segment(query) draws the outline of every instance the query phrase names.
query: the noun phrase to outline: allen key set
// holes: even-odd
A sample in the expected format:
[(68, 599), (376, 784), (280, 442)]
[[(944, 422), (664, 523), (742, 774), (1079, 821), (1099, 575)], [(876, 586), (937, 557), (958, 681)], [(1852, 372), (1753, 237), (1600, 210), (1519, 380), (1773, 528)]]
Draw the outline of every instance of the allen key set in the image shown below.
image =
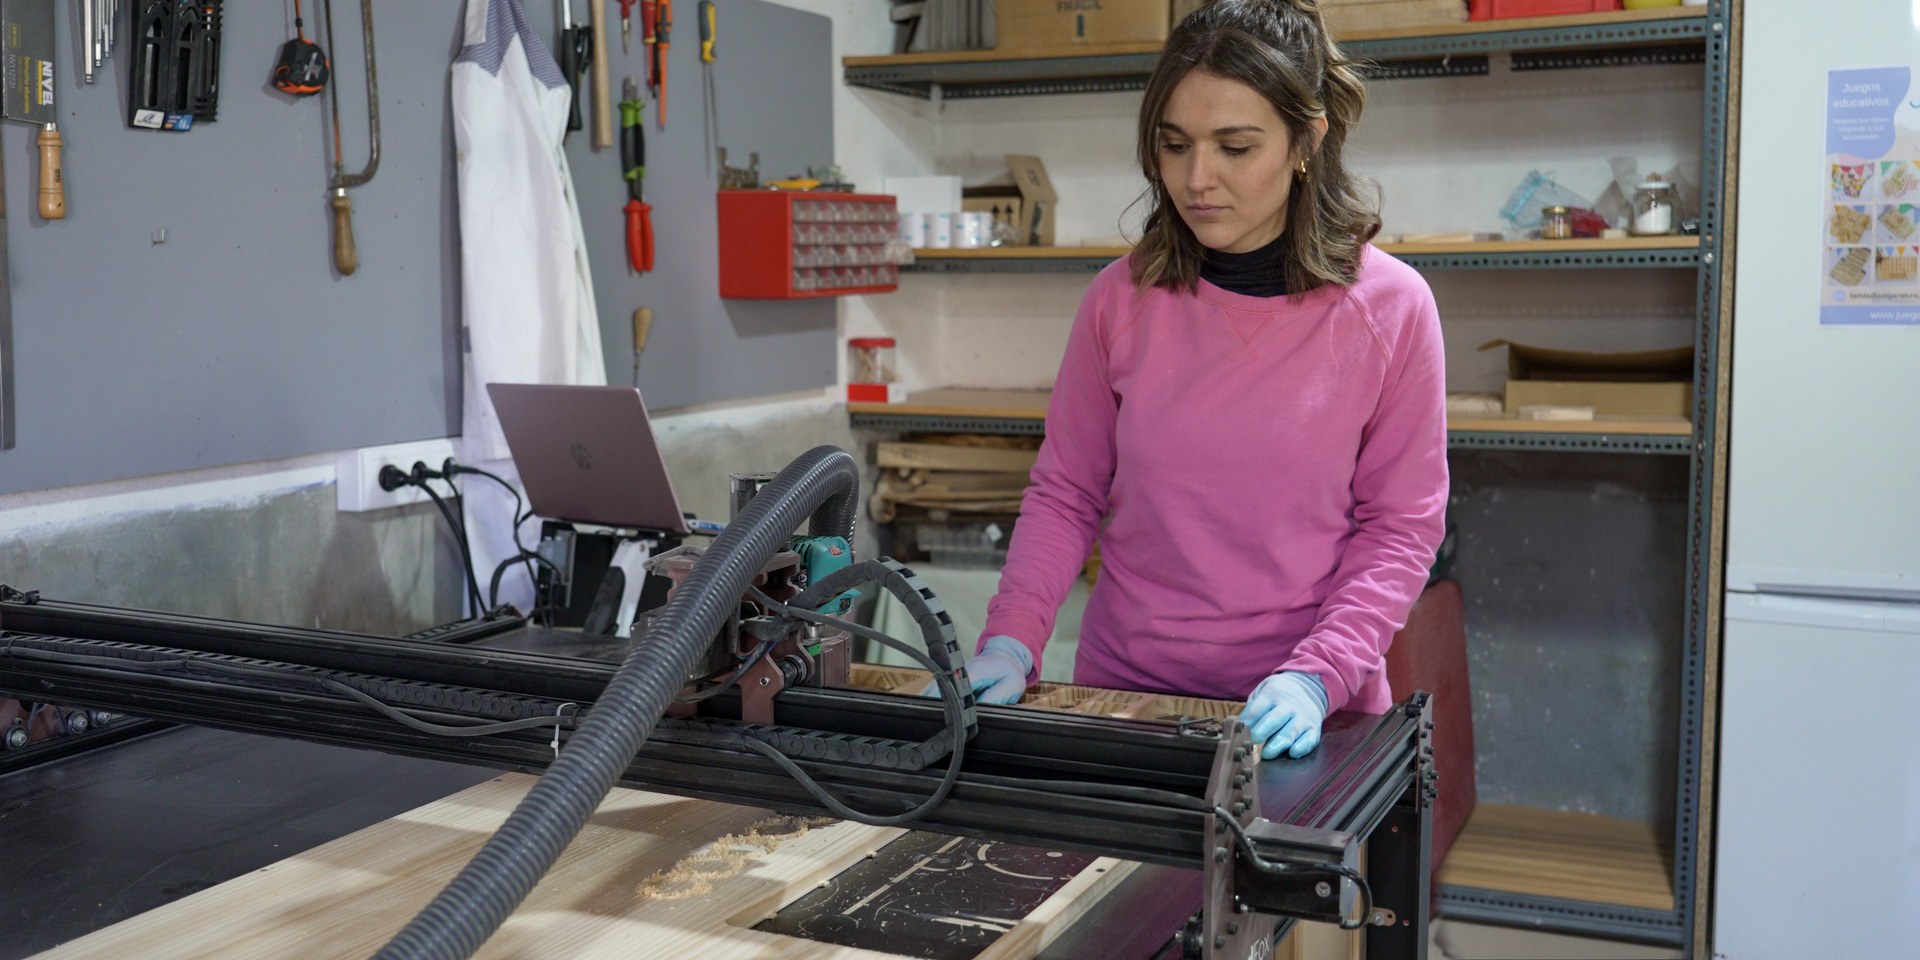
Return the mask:
[(118, 21), (120, 8), (119, 0), (81, 0), (83, 31), (86, 38), (86, 53), (84, 57), (84, 81), (89, 84), (94, 82), (96, 73), (111, 55), (115, 39), (115, 27)]

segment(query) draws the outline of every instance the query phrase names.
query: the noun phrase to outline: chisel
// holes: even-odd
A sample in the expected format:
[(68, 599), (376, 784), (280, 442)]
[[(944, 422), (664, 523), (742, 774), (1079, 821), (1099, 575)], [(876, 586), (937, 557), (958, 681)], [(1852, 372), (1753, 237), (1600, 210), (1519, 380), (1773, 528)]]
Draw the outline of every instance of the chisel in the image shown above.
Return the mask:
[(642, 307), (635, 310), (632, 319), (634, 348), (633, 385), (638, 388), (638, 384), (641, 358), (649, 338), (652, 319), (652, 312), (650, 308)]
[(15, 401), (13, 344), (11, 310), (11, 281), (8, 271), (6, 208), (4, 185), (4, 172), (0, 169), (0, 451), (15, 448)]

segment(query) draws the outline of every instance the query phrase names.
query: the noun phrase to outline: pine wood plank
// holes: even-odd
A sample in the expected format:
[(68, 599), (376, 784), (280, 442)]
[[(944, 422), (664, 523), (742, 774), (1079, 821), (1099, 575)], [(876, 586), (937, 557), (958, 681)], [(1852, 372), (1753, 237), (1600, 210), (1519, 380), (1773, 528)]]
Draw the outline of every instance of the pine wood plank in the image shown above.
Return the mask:
[[(1672, 7), (1541, 17), (1478, 21), (1353, 31), (1337, 35), (1336, 40), (1342, 42), (1463, 35), (1531, 29), (1546, 29), (1705, 17), (1706, 7)], [(1072, 58), (1158, 53), (1163, 45), (1157, 41), (1102, 45), (1080, 45), (1011, 51), (987, 50), (944, 51), (887, 55), (850, 56), (842, 58), (844, 67), (896, 66)]]
[(1700, 245), (1698, 236), (1661, 236), (1610, 238), (1577, 238), (1561, 240), (1474, 241), (1428, 243), (1389, 243), (1377, 244), (1383, 251), (1395, 255), (1525, 253), (1582, 251), (1613, 251), (1667, 249), (1695, 249)]
[(1543, 421), (1500, 418), (1448, 418), (1448, 429), (1455, 431), (1529, 433), (1686, 436), (1691, 434), (1691, 423), (1684, 419), (1646, 419), (1600, 418), (1590, 421)]
[(1583, 814), (1482, 803), (1450, 850), (1440, 878), (1446, 884), (1661, 910), (1673, 910), (1674, 896), (1670, 863), (1651, 824)]
[[(1012, 391), (977, 389), (940, 389), (913, 394), (902, 404), (847, 404), (850, 413), (863, 413), (1005, 419), (1044, 419), (1051, 391)], [(1599, 419), (1592, 421), (1536, 421), (1505, 418), (1449, 418), (1448, 429), (1460, 431), (1682, 436), (1691, 435), (1691, 423), (1682, 419)], [(983, 469), (968, 467), (956, 467), (952, 469)]]
[(1037, 450), (1009, 449), (938, 444), (882, 442), (877, 445), (876, 463), (883, 468), (967, 471), (1024, 474), (1030, 472), (1037, 458)]
[(1095, 258), (1116, 259), (1126, 256), (1132, 247), (1090, 246), (1005, 246), (980, 248), (915, 248), (914, 253), (917, 259), (952, 260), (1033, 260)]
[[(637, 956), (698, 957), (707, 960), (881, 960), (892, 955), (817, 943), (753, 930), (750, 926), (905, 831), (841, 822), (811, 830), (733, 875), (713, 880), (711, 892), (683, 899), (648, 899), (637, 891), (646, 878), (669, 869), (722, 834), (736, 833), (769, 816), (769, 811), (616, 788), (533, 894), (475, 956), (484, 960), (628, 960)], [(39, 960), (293, 960), (365, 960), (420, 910), (473, 855), (536, 780), (528, 775), (509, 774), (42, 953)], [(1130, 864), (1100, 859), (996, 943), (995, 960), (1023, 960), (1039, 950), (1133, 868)]]
[(846, 406), (850, 413), (895, 414), (899, 415), (1044, 420), (1051, 391), (1033, 391), (949, 388), (924, 391), (910, 395), (906, 402), (897, 404), (850, 403)]
[[(1379, 243), (1378, 247), (1385, 252), (1398, 256), (1414, 255), (1618, 251), (1699, 248), (1699, 237), (1685, 235), (1615, 238), (1577, 238), (1562, 240), (1403, 242)], [(1034, 247), (1017, 246), (967, 249), (915, 249), (915, 256), (920, 259), (985, 261), (1095, 258), (1118, 259), (1129, 254), (1131, 247)]]

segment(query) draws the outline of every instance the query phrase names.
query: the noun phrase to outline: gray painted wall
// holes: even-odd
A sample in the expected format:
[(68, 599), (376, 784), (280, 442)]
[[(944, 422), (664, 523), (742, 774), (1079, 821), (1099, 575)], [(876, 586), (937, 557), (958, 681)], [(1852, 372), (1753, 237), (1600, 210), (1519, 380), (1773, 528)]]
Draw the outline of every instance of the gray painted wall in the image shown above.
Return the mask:
[[(676, 3), (668, 69), (666, 130), (658, 129), (653, 103), (648, 105), (646, 194), (656, 234), (656, 270), (639, 277), (627, 267), (624, 236), (626, 192), (617, 149), (590, 150), (590, 130), (574, 133), (568, 146), (590, 250), (610, 383), (632, 383), (631, 315), (636, 307), (651, 306), (655, 316), (639, 382), (653, 410), (828, 386), (837, 381), (837, 310), (833, 298), (792, 301), (722, 300), (718, 295), (717, 161), (709, 168), (704, 127), (704, 93), (696, 22), (697, 2)], [(833, 86), (836, 81), (829, 18), (758, 0), (715, 0), (718, 23), (714, 76), (720, 146), (728, 146), (730, 165), (746, 166), (750, 152), (760, 152), (762, 179), (784, 177), (834, 160)], [(613, 90), (630, 74), (645, 91), (645, 63), (636, 23), (633, 55), (621, 58), (616, 18), (610, 41)], [(528, 4), (534, 23), (544, 28), (555, 21), (545, 1)]]
[[(459, 617), (462, 591), (459, 557), (439, 515), (430, 504), (364, 513), (336, 513), (334, 486), (322, 484), (263, 497), (144, 513), (123, 513), (80, 522), (0, 532), (0, 582), (63, 599), (271, 623), (399, 635)], [(665, 418), (656, 428), (663, 453), (685, 508), (713, 518), (727, 515), (727, 473), (777, 469), (805, 450), (826, 442), (860, 452), (843, 410), (818, 402)], [(856, 545), (862, 556), (873, 555), (872, 530), (863, 513)]]
[(461, 605), (458, 555), (438, 513), (428, 504), (357, 514), (335, 512), (335, 487), (324, 484), (237, 503), (117, 516), (55, 529), (39, 528), (0, 537), (0, 581), (57, 599), (134, 607), (274, 624), (402, 635), (459, 617)]
[[(99, 83), (84, 86), (69, 23), (75, 4), (59, 3), (63, 44), (56, 82), (69, 188), (69, 218), (49, 223), (33, 215), (34, 129), (7, 123), (0, 135), (8, 195), (20, 446), (0, 454), (0, 495), (459, 433), (459, 229), (448, 94), (449, 64), (460, 43), (461, 1), (375, 4), (383, 134), (381, 170), (370, 184), (352, 191), (361, 268), (349, 279), (332, 274), (325, 185), (331, 153), (324, 98), (294, 100), (266, 84), (273, 54), (291, 31), (291, 3), (227, 5), (220, 119), (180, 134), (128, 129), (123, 122), (129, 46), (123, 42)], [(623, 383), (631, 376), (630, 312), (645, 302), (657, 315), (644, 384), (655, 409), (827, 385), (835, 380), (835, 310), (832, 301), (724, 304), (718, 299), (713, 191), (705, 168), (695, 4), (683, 8), (670, 57), (668, 131), (649, 131), (649, 189), (660, 246), (658, 270), (644, 279), (627, 276), (624, 265), (624, 191), (617, 149), (590, 151), (585, 133), (569, 145), (589, 239), (611, 378)], [(721, 0), (722, 44), (717, 70), (722, 135), (741, 152), (759, 149), (770, 175), (832, 159), (832, 62), (828, 19), (752, 0)], [(356, 170), (367, 155), (358, 3), (336, 3), (335, 65), (348, 167)], [(531, 0), (532, 20), (551, 31), (554, 3)], [(643, 72), (639, 43), (631, 59), (614, 65), (613, 79)], [(617, 18), (609, 46), (619, 59)]]
[(1461, 534), (1455, 575), (1465, 597), (1475, 728), (1479, 801), (1571, 810), (1671, 825), (1674, 800), (1685, 549), (1687, 460), (1681, 457), (1454, 451), (1451, 514)]

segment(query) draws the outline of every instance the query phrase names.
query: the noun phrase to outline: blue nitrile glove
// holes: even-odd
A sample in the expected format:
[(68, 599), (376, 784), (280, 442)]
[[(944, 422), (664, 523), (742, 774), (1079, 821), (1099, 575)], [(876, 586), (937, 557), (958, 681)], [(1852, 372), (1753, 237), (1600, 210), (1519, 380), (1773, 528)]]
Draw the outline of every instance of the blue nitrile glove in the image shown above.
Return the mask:
[[(988, 639), (979, 653), (965, 665), (971, 688), (978, 702), (993, 704), (1012, 704), (1019, 701), (1027, 686), (1026, 679), (1032, 670), (1032, 654), (1024, 644), (1009, 636), (997, 635)], [(932, 683), (922, 692), (922, 696), (939, 696), (938, 683)]]
[(1262, 759), (1275, 759), (1283, 752), (1294, 758), (1304, 757), (1318, 746), (1329, 702), (1323, 681), (1316, 675), (1294, 672), (1284, 672), (1267, 677), (1255, 688), (1239, 718), (1251, 727), (1252, 741), (1263, 744), (1260, 753)]

